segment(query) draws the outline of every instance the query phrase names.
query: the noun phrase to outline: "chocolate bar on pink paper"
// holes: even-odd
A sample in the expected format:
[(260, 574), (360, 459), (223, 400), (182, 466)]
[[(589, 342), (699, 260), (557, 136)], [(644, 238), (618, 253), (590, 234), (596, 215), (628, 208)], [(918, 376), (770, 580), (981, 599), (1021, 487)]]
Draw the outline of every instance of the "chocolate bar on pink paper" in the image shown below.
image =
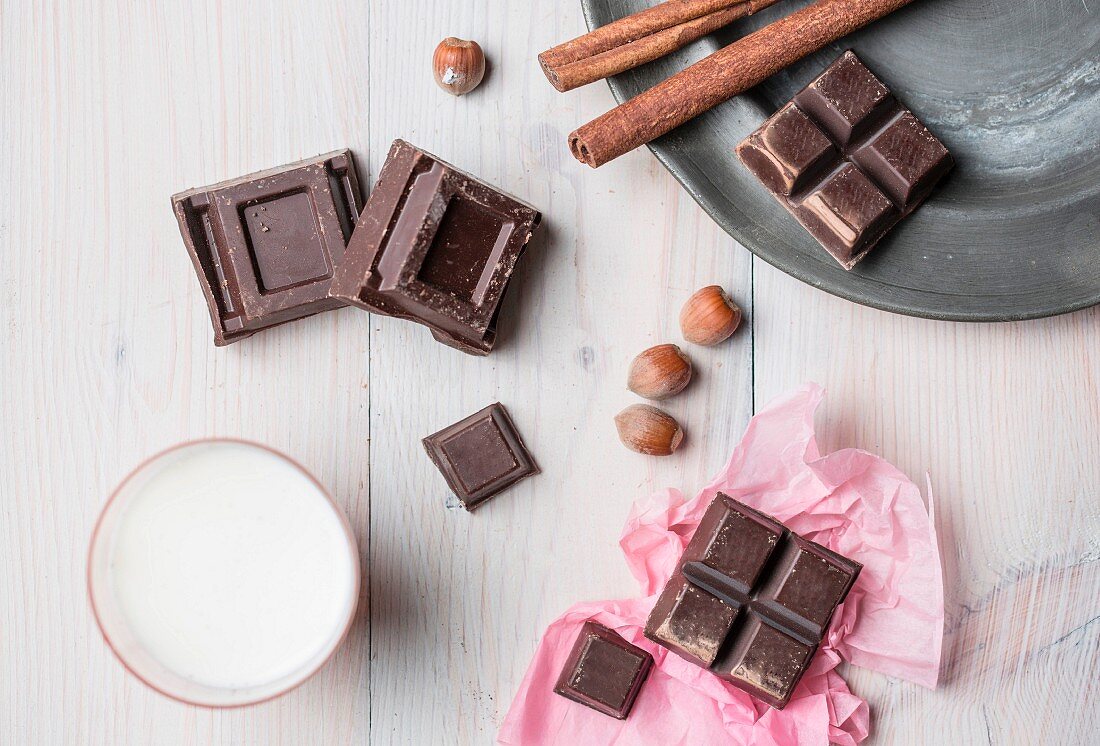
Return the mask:
[(777, 521), (719, 492), (708, 509), (647, 620), (645, 635), (683, 658), (710, 671), (779, 710), (786, 705), (821, 642), (833, 614), (854, 583), (862, 566), (792, 532)]

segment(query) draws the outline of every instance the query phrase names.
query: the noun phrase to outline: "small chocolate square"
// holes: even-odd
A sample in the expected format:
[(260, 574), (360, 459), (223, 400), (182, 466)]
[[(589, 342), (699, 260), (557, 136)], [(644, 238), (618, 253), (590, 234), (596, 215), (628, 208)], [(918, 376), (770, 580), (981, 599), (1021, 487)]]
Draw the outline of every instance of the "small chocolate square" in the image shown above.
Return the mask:
[(840, 169), (828, 177), (820, 187), (806, 196), (795, 211), (795, 215), (807, 230), (846, 268), (854, 266), (894, 221), (898, 214), (890, 200), (864, 173), (850, 163), (845, 163)]
[(215, 344), (222, 346), (251, 335), (258, 330), (342, 306), (342, 302), (329, 296), (330, 283), (359, 214), (361, 202), (353, 157), (349, 150), (342, 150), (206, 187), (186, 191), (173, 196), (173, 207), (185, 243), (202, 284), (214, 328)]
[(583, 626), (554, 689), (556, 693), (617, 719), (626, 719), (652, 666), (653, 658), (648, 652), (629, 643), (613, 631), (593, 621), (586, 621)]
[(754, 147), (746, 151), (747, 157), (753, 161), (750, 166), (765, 185), (773, 191), (788, 196), (799, 189), (827, 163), (835, 160), (837, 152), (829, 138), (796, 106), (788, 104), (779, 111), (759, 130), (749, 137)]
[(496, 316), (517, 263), (542, 217), (537, 210), (399, 139), (393, 145), (347, 250), (347, 258), (337, 270), (331, 292), (333, 296), (371, 311), (415, 321), (428, 327), (439, 341), (471, 354), (488, 355), (496, 340)]
[(917, 208), (953, 165), (953, 159), (943, 145), (850, 50), (739, 144), (736, 151), (743, 164), (845, 269), (852, 269), (891, 228)]
[(890, 122), (868, 142), (851, 154), (852, 161), (873, 178), (894, 203), (905, 209), (923, 199), (951, 165), (951, 156), (941, 142), (910, 112), (904, 111)]
[(893, 106), (894, 100), (889, 90), (858, 58), (855, 54), (849, 51), (844, 54), (820, 76), (794, 97), (793, 103), (814, 118), (840, 147), (846, 147), (876, 124)]
[(425, 449), (465, 508), (472, 510), (488, 499), (526, 477), (538, 473), (537, 467), (503, 406), (496, 403), (422, 440)]
[(783, 528), (752, 512), (739, 510), (734, 506), (718, 502), (718, 507), (707, 511), (685, 553), (685, 558), (698, 558), (699, 562), (720, 574), (734, 585), (739, 593), (747, 593), (756, 583), (783, 534)]
[(847, 593), (857, 566), (846, 558), (792, 535), (792, 540), (786, 543), (767, 584), (762, 587), (758, 597), (761, 602), (769, 602), (804, 621), (814, 636), (821, 637), (839, 602)]
[(817, 646), (804, 643), (785, 631), (767, 624), (757, 614), (749, 614), (730, 651), (716, 667), (720, 675), (772, 706), (779, 707), (786, 703), (805, 669), (809, 664)]
[(845, 599), (862, 566), (794, 533), (774, 519), (719, 492), (705, 512), (676, 569), (658, 599), (644, 627), (646, 637), (745, 690), (777, 709), (784, 708), (817, 648), (838, 605)]
[(738, 609), (692, 583), (675, 576), (666, 586), (653, 609), (646, 627), (646, 636), (694, 663), (703, 667), (712, 666), (737, 617)]

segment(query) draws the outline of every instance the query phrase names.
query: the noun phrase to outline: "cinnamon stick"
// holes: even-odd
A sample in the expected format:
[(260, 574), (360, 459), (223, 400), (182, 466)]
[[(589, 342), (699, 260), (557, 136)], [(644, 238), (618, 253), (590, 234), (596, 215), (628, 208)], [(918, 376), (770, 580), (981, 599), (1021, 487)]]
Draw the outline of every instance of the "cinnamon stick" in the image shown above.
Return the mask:
[(612, 22), (581, 36), (559, 45), (538, 55), (544, 69), (555, 68), (603, 53), (668, 28), (741, 3), (745, 0), (668, 0), (655, 6)]
[(667, 55), (712, 32), (769, 5), (773, 4), (779, 0), (747, 0), (736, 3), (732, 6), (647, 35), (622, 45), (594, 55), (556, 66), (549, 64), (540, 56), (540, 63), (547, 78), (558, 91), (564, 92), (612, 76)]
[(819, 0), (813, 4), (732, 43), (571, 133), (568, 146), (576, 158), (594, 168), (666, 133), (694, 117), (741, 93), (805, 56), (908, 4), (912, 0)]

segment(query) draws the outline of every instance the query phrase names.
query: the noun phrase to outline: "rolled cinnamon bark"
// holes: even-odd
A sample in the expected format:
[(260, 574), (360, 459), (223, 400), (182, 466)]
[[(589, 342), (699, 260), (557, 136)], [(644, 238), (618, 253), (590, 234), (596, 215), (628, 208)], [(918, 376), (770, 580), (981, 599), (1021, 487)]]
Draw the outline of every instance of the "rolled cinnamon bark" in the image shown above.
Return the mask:
[(544, 70), (555, 68), (606, 52), (654, 33), (700, 17), (742, 3), (747, 0), (667, 0), (652, 7), (609, 23), (581, 36), (559, 45), (539, 55), (539, 60)]
[[(754, 6), (753, 2), (739, 2), (732, 6), (647, 35), (633, 41), (598, 54), (558, 66), (550, 65), (540, 58), (544, 74), (557, 90), (563, 92), (612, 76), (667, 55), (716, 30), (750, 14)], [(778, 0), (764, 0), (763, 5), (770, 5)]]
[(819, 0), (813, 4), (734, 42), (576, 130), (569, 137), (569, 148), (576, 158), (594, 168), (662, 135), (696, 116), (741, 93), (805, 56), (908, 4), (912, 0)]

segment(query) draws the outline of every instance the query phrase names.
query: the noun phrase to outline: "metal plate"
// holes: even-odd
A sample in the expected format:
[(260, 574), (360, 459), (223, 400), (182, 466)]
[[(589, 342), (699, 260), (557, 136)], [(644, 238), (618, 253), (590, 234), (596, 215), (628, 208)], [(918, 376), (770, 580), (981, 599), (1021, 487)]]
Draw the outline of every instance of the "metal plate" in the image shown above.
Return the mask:
[[(995, 321), (1044, 317), (1100, 303), (1100, 0), (917, 0), (912, 5), (829, 47), (651, 144), (650, 148), (717, 223), (756, 255), (804, 282), (855, 302), (903, 314), (948, 320)], [(734, 146), (847, 48), (854, 49), (871, 69), (941, 138), (956, 158), (956, 168), (920, 209), (904, 221), (855, 269), (846, 273), (746, 171), (734, 153)], [(632, 97), (694, 61), (754, 29), (810, 3), (806, 0), (786, 0), (676, 54), (616, 77), (610, 87), (619, 101)], [(647, 0), (581, 0), (589, 28), (647, 7)]]

